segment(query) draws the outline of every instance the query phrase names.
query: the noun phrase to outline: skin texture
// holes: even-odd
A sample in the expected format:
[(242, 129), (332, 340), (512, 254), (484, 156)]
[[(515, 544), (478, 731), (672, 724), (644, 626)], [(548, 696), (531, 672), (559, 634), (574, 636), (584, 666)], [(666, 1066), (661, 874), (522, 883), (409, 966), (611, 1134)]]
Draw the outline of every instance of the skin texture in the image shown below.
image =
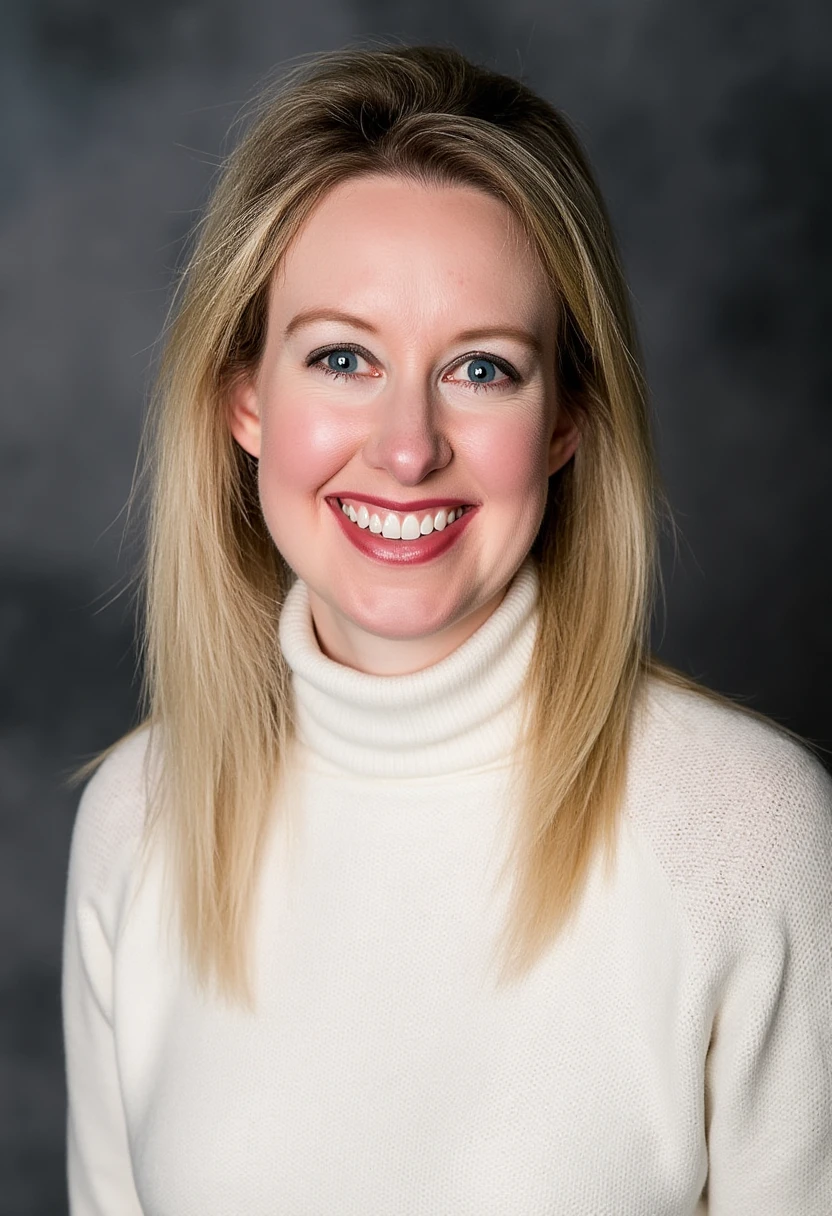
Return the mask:
[[(307, 583), (317, 639), (324, 654), (343, 664), (371, 674), (407, 674), (440, 661), (466, 640), (498, 606), (511, 579), (529, 552), (543, 516), (550, 476), (573, 456), (580, 434), (559, 402), (555, 371), (557, 305), (511, 211), (501, 201), (470, 187), (424, 186), (384, 175), (341, 182), (323, 199), (302, 228), (272, 280), (265, 350), (255, 374), (233, 386), (228, 401), (229, 426), (236, 441), (259, 461), (260, 502), (272, 539), (290, 566)], [(345, 538), (326, 498), (351, 490), (407, 503), (426, 498), (459, 499), (478, 507), (454, 546), (433, 560), (416, 566), (387, 565), (362, 554)], [(365, 325), (328, 319), (307, 322), (286, 337), (287, 324), (308, 309), (337, 310), (363, 318)], [(353, 380), (326, 374), (340, 365), (333, 349), (309, 365), (316, 350), (357, 343), (362, 351), (346, 361)], [(500, 364), (486, 364), (487, 385), (473, 379), (480, 358), (498, 359), (521, 378), (515, 385)], [(540, 344), (538, 353), (513, 336), (479, 331), (525, 330)]]

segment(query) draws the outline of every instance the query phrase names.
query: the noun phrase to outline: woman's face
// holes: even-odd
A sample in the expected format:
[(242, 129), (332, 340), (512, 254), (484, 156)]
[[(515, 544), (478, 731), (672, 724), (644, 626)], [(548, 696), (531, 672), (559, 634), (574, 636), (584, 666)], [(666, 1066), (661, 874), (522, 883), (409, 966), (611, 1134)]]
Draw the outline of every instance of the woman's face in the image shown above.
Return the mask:
[[(314, 624), (322, 651), (337, 661), (375, 674), (403, 674), (438, 662), (475, 631), (498, 605), (511, 579), (529, 552), (543, 516), (549, 477), (573, 455), (579, 435), (558, 401), (555, 373), (556, 310), (540, 266), (505, 204), (470, 187), (424, 186), (390, 176), (366, 176), (337, 185), (321, 202), (300, 230), (272, 283), (264, 354), (255, 374), (232, 390), (229, 414), (233, 437), (259, 461), (260, 500), (269, 531), (286, 562), (308, 586)], [(460, 507), (464, 512), (448, 523), (447, 511)]]

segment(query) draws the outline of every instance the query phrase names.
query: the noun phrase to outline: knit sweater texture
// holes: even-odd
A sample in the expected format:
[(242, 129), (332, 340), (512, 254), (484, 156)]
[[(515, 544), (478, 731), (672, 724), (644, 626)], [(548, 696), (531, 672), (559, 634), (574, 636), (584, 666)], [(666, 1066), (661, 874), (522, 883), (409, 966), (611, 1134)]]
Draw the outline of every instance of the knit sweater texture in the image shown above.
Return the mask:
[(160, 858), (137, 892), (138, 849), (146, 807), (146, 730), (124, 740), (85, 787), (72, 833), (64, 921), (62, 1000), (68, 1100), (68, 1185), (71, 1216), (828, 1216), (832, 1211), (832, 779), (811, 753), (762, 721), (651, 679), (635, 720), (614, 870), (608, 878), (599, 855), (574, 922), (519, 985), (497, 990), (492, 948), (510, 907), (506, 886), (495, 881), (517, 809), (508, 793), (522, 684), (538, 626), (538, 573), (530, 557), (489, 619), (448, 658), (413, 675), (378, 677), (333, 662), (317, 646), (305, 583), (294, 583), (280, 617), (280, 645), (292, 671), (298, 738), (255, 895), (253, 1016), (197, 991), (163, 927)]

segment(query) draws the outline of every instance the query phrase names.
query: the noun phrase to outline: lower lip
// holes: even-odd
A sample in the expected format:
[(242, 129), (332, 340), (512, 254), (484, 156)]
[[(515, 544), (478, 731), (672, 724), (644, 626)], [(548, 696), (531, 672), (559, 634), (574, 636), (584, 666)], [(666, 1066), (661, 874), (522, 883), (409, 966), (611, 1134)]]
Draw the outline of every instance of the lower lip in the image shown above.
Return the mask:
[(371, 533), (369, 528), (361, 529), (344, 514), (336, 499), (326, 499), (327, 503), (332, 510), (343, 533), (353, 546), (366, 556), (383, 563), (413, 565), (428, 562), (447, 552), (457, 541), (476, 512), (475, 508), (470, 509), (443, 530), (433, 532), (414, 541), (391, 540), (378, 533)]

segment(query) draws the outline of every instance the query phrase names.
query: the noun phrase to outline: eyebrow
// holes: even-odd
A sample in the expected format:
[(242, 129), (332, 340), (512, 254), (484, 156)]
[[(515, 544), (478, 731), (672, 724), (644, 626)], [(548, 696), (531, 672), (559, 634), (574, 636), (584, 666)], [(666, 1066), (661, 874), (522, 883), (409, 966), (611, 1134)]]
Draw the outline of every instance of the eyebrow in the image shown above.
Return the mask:
[[(378, 337), (380, 331), (367, 321), (355, 315), (336, 309), (310, 308), (297, 313), (286, 326), (282, 336), (286, 340), (299, 329), (316, 321), (330, 320), (348, 324), (364, 330)], [(454, 342), (465, 342), (480, 338), (510, 337), (525, 345), (540, 357), (543, 353), (541, 341), (534, 335), (524, 330), (509, 326), (494, 326), (496, 327), (471, 328), (456, 335)]]

